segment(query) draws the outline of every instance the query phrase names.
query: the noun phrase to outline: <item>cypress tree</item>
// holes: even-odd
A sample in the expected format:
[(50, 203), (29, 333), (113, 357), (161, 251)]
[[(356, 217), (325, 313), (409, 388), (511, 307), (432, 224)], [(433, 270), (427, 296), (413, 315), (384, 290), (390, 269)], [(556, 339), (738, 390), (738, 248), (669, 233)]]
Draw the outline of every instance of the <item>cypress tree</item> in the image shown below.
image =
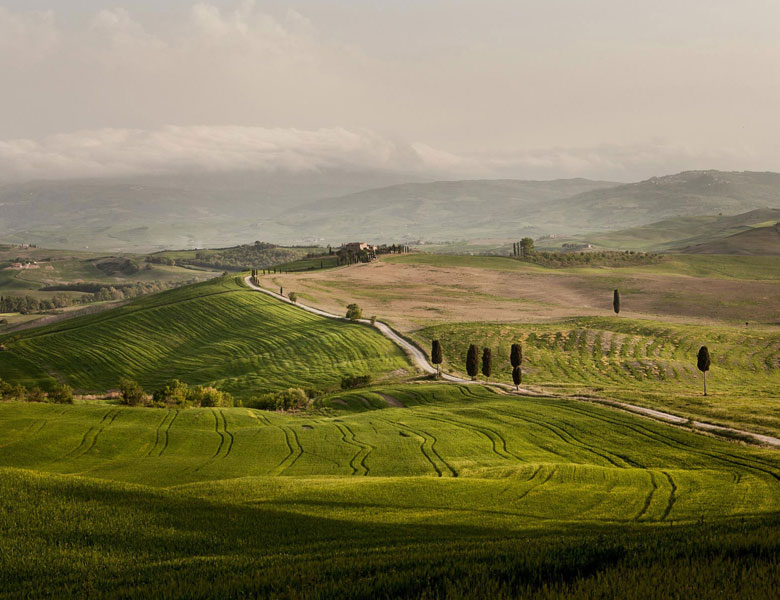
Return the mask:
[(441, 345), (439, 340), (432, 340), (431, 358), (431, 362), (436, 365), (437, 369), (437, 378), (440, 377), (440, 366), (442, 362), (443, 358), (443, 354)]
[(474, 380), (475, 380), (478, 373), (478, 351), (476, 345), (471, 344), (468, 349), (466, 361), (466, 367), (468, 375)]
[(492, 353), (491, 349), (487, 347), (483, 349), (482, 362), (482, 373), (486, 378), (488, 382), (492, 372)]
[(519, 391), (519, 386), (522, 382), (522, 372), (520, 367), (516, 366), (513, 370), (512, 375), (513, 381), (516, 386), (516, 390)]
[(513, 343), (511, 346), (510, 358), (510, 362), (512, 367), (519, 367), (522, 362), (522, 348), (521, 344), (517, 343)]
[(711, 361), (708, 349), (706, 346), (702, 346), (698, 351), (697, 362), (697, 367), (703, 374), (704, 396), (707, 396), (706, 378), (706, 374), (710, 367)]
[(616, 314), (619, 314), (620, 310), (620, 295), (618, 289), (615, 289), (613, 295), (613, 309)]

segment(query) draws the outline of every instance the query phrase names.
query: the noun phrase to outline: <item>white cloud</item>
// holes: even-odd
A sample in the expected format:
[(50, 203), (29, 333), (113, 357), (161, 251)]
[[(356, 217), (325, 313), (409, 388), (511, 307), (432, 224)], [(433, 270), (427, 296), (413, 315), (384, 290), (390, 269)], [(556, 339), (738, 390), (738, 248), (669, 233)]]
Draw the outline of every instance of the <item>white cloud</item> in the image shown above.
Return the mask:
[(303, 171), (334, 169), (420, 170), (428, 167), (411, 147), (382, 137), (370, 131), (352, 131), (341, 128), (313, 130), (282, 129), (230, 126), (205, 126), (189, 127), (169, 126), (158, 130), (103, 129), (51, 136), (38, 140), (23, 139), (0, 141), (0, 179), (95, 177), (202, 170), (221, 171), (250, 170), (270, 171), (274, 170)]
[[(780, 80), (771, 77), (780, 57), (780, 44), (771, 26), (780, 12), (777, 2), (740, 15), (738, 28), (709, 4), (680, 0), (673, 14), (651, 6), (638, 10), (618, 0), (597, 0), (599, 11), (582, 3), (521, 3), (505, 0), (423, 3), (303, 3), (300, 12), (250, 0), (211, 0), (176, 3), (91, 0), (92, 11), (74, 9), (76, 2), (52, 2), (55, 11), (0, 10), (0, 178), (80, 176), (196, 168), (321, 168), (330, 164), (431, 171), (432, 176), (603, 177), (626, 179), (689, 168), (773, 168), (780, 159), (775, 136)], [(657, 136), (669, 142), (642, 142)]]
[(384, 137), (372, 131), (335, 128), (312, 130), (231, 126), (169, 126), (154, 130), (126, 129), (99, 129), (49, 136), (38, 140), (24, 139), (0, 141), (0, 180), (56, 179), (78, 177), (102, 177), (198, 171), (308, 171), (338, 169), (347, 170), (386, 170), (445, 178), (506, 177), (546, 179), (561, 177), (599, 177), (626, 181), (688, 169), (747, 169), (756, 159), (756, 155), (745, 148), (704, 151), (662, 142), (654, 142), (642, 145), (536, 149), (502, 154), (460, 155), (437, 149), (422, 143), (406, 143)]

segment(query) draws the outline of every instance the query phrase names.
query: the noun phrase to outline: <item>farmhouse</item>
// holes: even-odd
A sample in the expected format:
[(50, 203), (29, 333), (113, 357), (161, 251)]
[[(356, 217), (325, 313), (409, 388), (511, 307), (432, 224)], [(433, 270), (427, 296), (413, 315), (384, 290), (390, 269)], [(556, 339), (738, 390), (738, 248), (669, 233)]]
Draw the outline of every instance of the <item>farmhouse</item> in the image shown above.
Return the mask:
[(371, 253), (376, 253), (377, 249), (377, 245), (372, 245), (365, 242), (353, 242), (345, 244), (345, 248), (348, 252), (357, 253), (365, 250)]

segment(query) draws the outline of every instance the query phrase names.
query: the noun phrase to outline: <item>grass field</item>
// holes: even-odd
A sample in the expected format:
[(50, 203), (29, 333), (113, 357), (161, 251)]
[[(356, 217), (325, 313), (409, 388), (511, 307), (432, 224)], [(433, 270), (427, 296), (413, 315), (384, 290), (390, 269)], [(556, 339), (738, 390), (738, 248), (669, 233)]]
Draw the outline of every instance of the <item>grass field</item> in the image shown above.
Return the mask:
[(353, 374), (372, 374), (377, 377), (410, 369), (405, 356), (395, 345), (368, 327), (334, 322), (283, 304), (246, 288), (237, 276), (228, 276), (143, 298), (116, 309), (10, 335), (0, 337), (7, 350), (0, 352), (0, 371), (4, 380), (47, 387), (56, 381), (66, 382), (77, 390), (102, 392), (115, 387), (122, 376), (134, 378), (150, 391), (170, 379), (176, 378), (191, 384), (209, 384), (242, 398), (292, 386), (319, 389), (337, 388), (342, 376)]
[(780, 464), (772, 452), (736, 446), (588, 404), (544, 398), (520, 399), (479, 387), (429, 384), (388, 386), (332, 395), (315, 414), (299, 417), (240, 408), (176, 410), (131, 408), (102, 403), (69, 406), (0, 404), (0, 505), (6, 518), (0, 521), (0, 576), (4, 597), (81, 595), (223, 597), (249, 595), (295, 597), (628, 597), (666, 598), (687, 589), (702, 598), (766, 592), (780, 582), (778, 521)]
[[(429, 347), (432, 339), (439, 339), (444, 347), (445, 367), (465, 374), (465, 358), (469, 343), (491, 348), (493, 353), (493, 381), (512, 382), (509, 355), (511, 343), (522, 343), (524, 350), (524, 385), (566, 393), (583, 393), (624, 400), (656, 408), (669, 409), (678, 414), (775, 434), (780, 433), (780, 413), (777, 406), (776, 391), (780, 385), (780, 333), (743, 327), (683, 325), (613, 317), (609, 318), (581, 318), (546, 324), (522, 324), (469, 323), (437, 325), (419, 330), (414, 335), (423, 347)], [(708, 345), (713, 361), (708, 377), (709, 396), (702, 397), (702, 377), (696, 366), (696, 354), (701, 345)]]

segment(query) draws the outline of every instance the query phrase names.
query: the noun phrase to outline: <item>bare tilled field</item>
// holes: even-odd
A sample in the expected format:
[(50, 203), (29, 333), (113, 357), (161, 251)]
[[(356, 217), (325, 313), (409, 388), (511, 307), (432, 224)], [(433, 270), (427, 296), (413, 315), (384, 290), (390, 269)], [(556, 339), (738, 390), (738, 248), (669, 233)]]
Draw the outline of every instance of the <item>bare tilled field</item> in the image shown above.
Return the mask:
[(267, 276), (263, 278), (269, 287), (284, 287), (285, 292), (295, 291), (308, 303), (333, 312), (342, 312), (347, 304), (357, 301), (366, 316), (374, 315), (390, 321), (402, 330), (411, 331), (432, 323), (473, 321), (542, 322), (577, 316), (607, 316), (612, 314), (612, 290), (619, 287), (622, 297), (622, 314), (636, 318), (659, 318), (675, 322), (711, 322), (742, 323), (746, 321), (764, 326), (780, 325), (780, 304), (771, 300), (780, 296), (780, 282), (692, 275), (664, 272), (651, 267), (550, 269), (502, 258), (482, 257), (441, 257), (412, 255), (391, 258), (334, 270)]

